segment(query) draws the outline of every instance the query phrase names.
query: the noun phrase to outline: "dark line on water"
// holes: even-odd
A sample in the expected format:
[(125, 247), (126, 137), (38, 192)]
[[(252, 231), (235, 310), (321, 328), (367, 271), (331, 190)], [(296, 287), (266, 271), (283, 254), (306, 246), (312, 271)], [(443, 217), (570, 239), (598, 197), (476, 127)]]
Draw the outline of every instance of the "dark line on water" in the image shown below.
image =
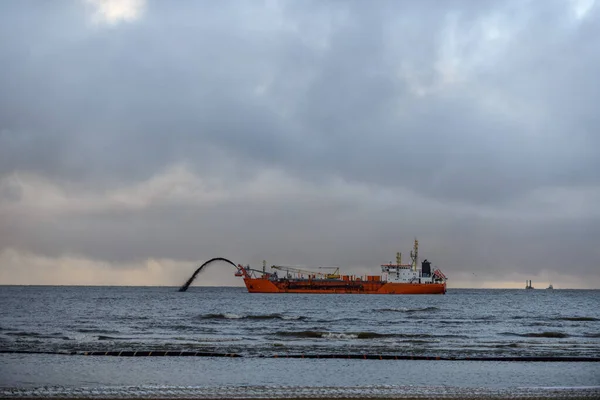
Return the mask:
[(64, 352), (5, 350), (0, 350), (0, 354), (43, 354), (85, 356), (142, 357), (182, 357), (186, 356), (203, 357), (234, 357), (257, 358), (282, 358), (305, 359), (357, 359), (380, 360), (420, 360), (443, 361), (484, 361), (507, 362), (600, 362), (600, 357), (547, 357), (543, 356), (539, 357), (530, 356), (518, 357), (451, 357), (375, 354), (292, 354), (245, 356), (237, 353), (196, 352), (190, 351), (94, 351), (84, 352), (80, 351)]
[(509, 332), (503, 332), (499, 335), (514, 336), (524, 337), (541, 338), (567, 338), (571, 336), (567, 334), (562, 332), (547, 331), (549, 332), (544, 332), (522, 333), (524, 334)]
[(214, 258), (207, 261), (198, 268), (186, 282), (183, 286), (180, 287), (179, 292), (185, 292), (189, 287), (192, 283), (196, 277), (202, 270), (205, 266), (215, 261), (223, 261), (228, 263), (236, 267), (236, 264), (235, 264), (231, 261), (225, 258), (219, 257), (215, 258)]

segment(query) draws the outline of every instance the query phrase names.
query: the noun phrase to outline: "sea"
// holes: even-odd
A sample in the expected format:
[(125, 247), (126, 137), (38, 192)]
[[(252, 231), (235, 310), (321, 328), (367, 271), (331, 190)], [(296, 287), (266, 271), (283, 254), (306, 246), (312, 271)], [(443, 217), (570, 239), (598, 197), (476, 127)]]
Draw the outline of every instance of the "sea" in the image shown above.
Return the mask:
[(185, 292), (168, 287), (0, 286), (0, 398), (385, 398), (600, 398), (600, 290), (523, 290), (451, 289), (444, 295), (252, 294), (240, 287), (191, 287)]

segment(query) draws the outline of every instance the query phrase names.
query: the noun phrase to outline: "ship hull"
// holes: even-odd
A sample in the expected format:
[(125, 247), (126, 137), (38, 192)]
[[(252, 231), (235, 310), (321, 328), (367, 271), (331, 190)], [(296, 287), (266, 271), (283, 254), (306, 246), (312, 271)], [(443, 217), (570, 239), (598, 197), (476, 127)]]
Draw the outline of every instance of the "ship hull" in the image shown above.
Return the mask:
[(363, 282), (327, 281), (314, 281), (308, 280), (296, 281), (292, 280), (288, 281), (272, 281), (268, 279), (260, 278), (245, 278), (244, 281), (249, 293), (293, 293), (316, 294), (445, 294), (446, 290), (446, 283), (413, 283), (375, 282), (361, 281)]

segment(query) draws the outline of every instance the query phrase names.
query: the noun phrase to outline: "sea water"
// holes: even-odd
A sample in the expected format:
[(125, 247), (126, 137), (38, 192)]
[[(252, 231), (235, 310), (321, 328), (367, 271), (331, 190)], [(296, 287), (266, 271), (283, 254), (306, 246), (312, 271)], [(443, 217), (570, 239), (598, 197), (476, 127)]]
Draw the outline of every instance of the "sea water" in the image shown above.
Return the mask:
[[(0, 286), (0, 397), (315, 397), (490, 396), (527, 397), (533, 394), (547, 397), (600, 396), (600, 362), (509, 362), (330, 359), (286, 359), (286, 355), (338, 356), (362, 354), (451, 358), (548, 357), (600, 358), (600, 290), (471, 290), (449, 289), (447, 295), (352, 295), (248, 294), (244, 288), (219, 288), (193, 287), (183, 293), (172, 287), (62, 287)], [(123, 350), (128, 351), (189, 351), (237, 354), (240, 358), (198, 357), (107, 357), (60, 354)]]

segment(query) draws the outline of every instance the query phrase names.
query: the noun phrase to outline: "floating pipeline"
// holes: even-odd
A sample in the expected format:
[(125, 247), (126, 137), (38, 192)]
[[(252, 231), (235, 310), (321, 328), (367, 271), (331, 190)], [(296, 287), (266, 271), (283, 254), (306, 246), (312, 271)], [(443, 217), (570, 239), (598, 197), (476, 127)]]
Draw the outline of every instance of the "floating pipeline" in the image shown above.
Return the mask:
[(375, 360), (409, 360), (420, 361), (424, 360), (433, 361), (483, 361), (506, 362), (600, 362), (600, 357), (552, 357), (545, 356), (537, 357), (533, 356), (515, 357), (457, 357), (423, 356), (378, 354), (293, 354), (245, 356), (235, 353), (196, 352), (192, 351), (93, 351), (86, 352), (84, 351), (62, 352), (34, 351), (7, 350), (0, 350), (0, 354), (46, 354), (80, 356), (102, 356), (125, 357), (224, 357), (247, 358), (266, 358), (307, 359), (352, 359)]

